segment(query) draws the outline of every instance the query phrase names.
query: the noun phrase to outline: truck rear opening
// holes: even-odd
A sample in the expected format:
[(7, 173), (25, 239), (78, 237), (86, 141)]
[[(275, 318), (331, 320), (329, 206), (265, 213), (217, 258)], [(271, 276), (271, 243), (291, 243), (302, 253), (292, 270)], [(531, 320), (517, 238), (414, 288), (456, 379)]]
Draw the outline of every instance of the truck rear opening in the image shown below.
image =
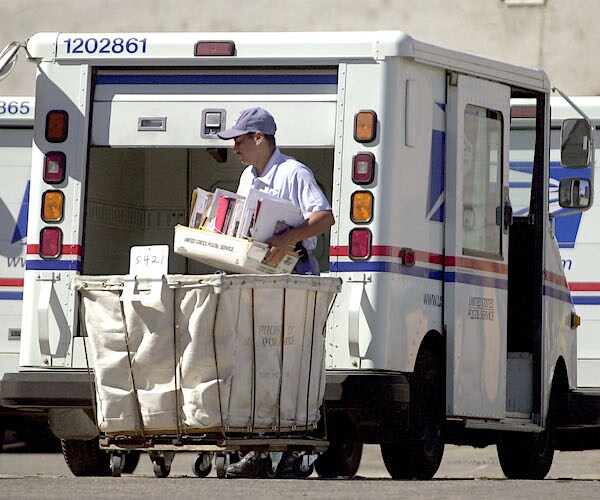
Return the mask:
[[(172, 253), (173, 227), (188, 220), (190, 194), (196, 186), (212, 191), (217, 188), (235, 191), (243, 166), (230, 147), (226, 149), (216, 136), (244, 107), (261, 106), (273, 113), (278, 125), (277, 144), (284, 153), (292, 155), (310, 167), (331, 202), (333, 167), (333, 149), (337, 92), (337, 67), (305, 69), (223, 69), (147, 71), (99, 70), (95, 75), (91, 122), (82, 270), (84, 274), (125, 273), (128, 269), (131, 245), (170, 244), (171, 250), (169, 270), (174, 273), (212, 273), (215, 269)], [(317, 255), (322, 273), (328, 270), (329, 242), (326, 236), (320, 239)]]
[[(142, 245), (169, 244), (170, 250), (169, 273), (202, 274), (215, 272), (214, 268), (196, 261), (190, 260), (173, 252), (173, 231), (175, 224), (188, 224), (190, 194), (197, 185), (211, 191), (219, 187), (235, 192), (243, 166), (230, 148), (211, 153), (207, 148), (91, 147), (89, 156), (82, 267), (82, 274), (127, 274), (129, 267), (129, 254), (131, 246)], [(333, 148), (282, 148), (283, 152), (291, 155), (310, 166), (325, 193), (331, 201)], [(329, 255), (329, 236), (320, 237), (316, 252), (322, 273), (328, 271)]]

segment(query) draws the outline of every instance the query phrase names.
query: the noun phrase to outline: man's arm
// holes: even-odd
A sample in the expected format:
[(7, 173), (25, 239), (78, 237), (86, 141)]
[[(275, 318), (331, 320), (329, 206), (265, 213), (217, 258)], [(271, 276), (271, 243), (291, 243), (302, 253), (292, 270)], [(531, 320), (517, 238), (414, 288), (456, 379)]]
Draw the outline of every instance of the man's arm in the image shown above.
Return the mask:
[(328, 230), (335, 222), (333, 214), (331, 210), (322, 210), (311, 213), (308, 218), (301, 224), (269, 239), (267, 242), (271, 247), (268, 255), (264, 261), (271, 266), (277, 266), (289, 250), (294, 247), (296, 243), (313, 236), (318, 236)]

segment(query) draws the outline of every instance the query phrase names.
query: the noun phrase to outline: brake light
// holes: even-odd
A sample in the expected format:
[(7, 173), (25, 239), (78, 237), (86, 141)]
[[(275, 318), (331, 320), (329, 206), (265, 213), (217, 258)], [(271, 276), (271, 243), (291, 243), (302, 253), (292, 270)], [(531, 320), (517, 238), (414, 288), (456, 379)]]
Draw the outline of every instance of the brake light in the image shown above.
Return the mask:
[(62, 191), (46, 191), (42, 196), (42, 219), (46, 222), (57, 222), (61, 221), (63, 217), (64, 195)]
[(56, 227), (46, 227), (41, 230), (40, 235), (39, 255), (44, 258), (57, 258), (61, 255), (62, 243), (62, 231)]
[(68, 114), (66, 111), (58, 110), (49, 111), (46, 117), (46, 122), (45, 137), (48, 142), (53, 143), (60, 143), (66, 140), (68, 132)]
[(355, 155), (353, 159), (353, 167), (352, 178), (353, 182), (360, 185), (363, 184), (368, 184), (372, 182), (374, 178), (374, 174), (375, 158), (373, 154), (368, 152), (363, 152)]
[(377, 120), (376, 112), (369, 110), (368, 110), (358, 112), (355, 116), (354, 131), (354, 138), (357, 142), (364, 143), (371, 142), (376, 138)]
[(350, 258), (354, 260), (367, 260), (371, 255), (372, 234), (370, 230), (366, 228), (355, 228), (350, 231), (349, 238), (349, 246), (348, 253)]
[(372, 221), (373, 203), (373, 194), (368, 191), (357, 191), (352, 194), (351, 203), (351, 220), (356, 223), (364, 223)]
[(194, 53), (195, 56), (233, 56), (235, 53), (235, 43), (232, 41), (200, 41), (196, 43)]
[(44, 173), (43, 177), (45, 182), (49, 184), (57, 184), (64, 181), (66, 168), (66, 157), (64, 153), (60, 152), (51, 152), (45, 155), (45, 160)]

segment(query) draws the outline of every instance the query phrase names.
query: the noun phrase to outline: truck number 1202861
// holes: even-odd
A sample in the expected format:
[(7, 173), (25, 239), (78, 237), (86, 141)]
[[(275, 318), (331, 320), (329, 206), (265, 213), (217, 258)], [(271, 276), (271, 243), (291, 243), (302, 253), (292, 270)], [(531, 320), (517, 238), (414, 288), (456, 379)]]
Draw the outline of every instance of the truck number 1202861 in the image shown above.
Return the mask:
[(139, 39), (134, 37), (125, 39), (123, 38), (110, 38), (104, 37), (99, 39), (93, 38), (69, 38), (64, 40), (66, 47), (66, 53), (71, 54), (118, 54), (126, 52), (131, 54), (136, 53), (145, 53), (147, 45), (147, 38)]

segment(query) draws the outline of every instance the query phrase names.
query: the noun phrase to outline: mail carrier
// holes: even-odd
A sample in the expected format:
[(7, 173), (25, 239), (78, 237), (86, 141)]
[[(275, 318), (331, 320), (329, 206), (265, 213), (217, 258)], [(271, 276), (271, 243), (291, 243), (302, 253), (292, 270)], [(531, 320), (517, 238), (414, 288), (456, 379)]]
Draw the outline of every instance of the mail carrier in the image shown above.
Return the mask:
[[(86, 363), (86, 341), (78, 313), (77, 292), (70, 286), (76, 275), (126, 275), (132, 245), (170, 244), (169, 273), (198, 274), (216, 270), (173, 252), (174, 227), (189, 219), (189, 196), (194, 188), (235, 190), (243, 166), (216, 132), (230, 127), (240, 110), (258, 105), (270, 111), (277, 120), (277, 146), (309, 166), (332, 204), (336, 223), (316, 248), (322, 273), (342, 278), (343, 284), (327, 324), (325, 419), (329, 448), (315, 463), (316, 472), (328, 478), (356, 474), (364, 442), (380, 444), (385, 465), (392, 478), (431, 478), (437, 471), (446, 443), (480, 446), (497, 443), (501, 466), (508, 477), (544, 478), (550, 467), (555, 448), (573, 447), (577, 432), (598, 430), (600, 418), (580, 411), (576, 380), (576, 315), (549, 218), (548, 201), (551, 86), (544, 72), (424, 43), (398, 31), (373, 32), (248, 33), (39, 33), (27, 40), (27, 56), (37, 65), (35, 118), (20, 368), (2, 379), (3, 401), (13, 406), (49, 410), (51, 426), (71, 456), (79, 450), (81, 462), (98, 460), (93, 444), (98, 437)], [(532, 176), (528, 186), (526, 214), (513, 214), (509, 182), (510, 112), (512, 99), (528, 99), (534, 105)], [(577, 211), (592, 203), (585, 184), (590, 152), (586, 121), (569, 122), (570, 140), (564, 147), (571, 173), (562, 184), (563, 202)]]

